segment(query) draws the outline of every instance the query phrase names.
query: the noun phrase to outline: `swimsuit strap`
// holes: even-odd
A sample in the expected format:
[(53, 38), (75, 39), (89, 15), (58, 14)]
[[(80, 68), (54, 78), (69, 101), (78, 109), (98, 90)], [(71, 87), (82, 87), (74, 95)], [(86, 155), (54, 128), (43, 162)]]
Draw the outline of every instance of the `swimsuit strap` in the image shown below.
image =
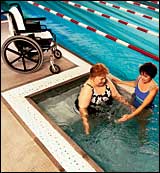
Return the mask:
[(81, 87), (82, 88), (86, 85), (87, 85), (91, 88), (93, 93), (94, 93), (94, 90), (93, 86), (88, 83), (84, 84), (82, 84)]
[(89, 86), (92, 88), (93, 89), (94, 89), (93, 86), (88, 83), (85, 84)]
[(140, 79), (140, 75), (136, 80), (136, 85), (138, 85)]

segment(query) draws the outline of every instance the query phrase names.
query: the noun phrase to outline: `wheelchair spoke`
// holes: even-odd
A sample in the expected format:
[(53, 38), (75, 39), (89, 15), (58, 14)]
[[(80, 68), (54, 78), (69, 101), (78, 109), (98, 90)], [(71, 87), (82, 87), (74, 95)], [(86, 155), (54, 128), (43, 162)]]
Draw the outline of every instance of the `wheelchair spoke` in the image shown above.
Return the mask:
[(22, 55), (20, 53), (12, 49), (8, 48), (5, 49), (7, 50), (18, 55)]
[(23, 57), (20, 56), (14, 60), (9, 63), (12, 64), (17, 61), (21, 58)]
[(24, 67), (25, 72), (26, 70), (26, 66), (25, 61), (23, 56), (22, 58), (23, 65)]
[(38, 61), (28, 57), (29, 56), (24, 55), (24, 59), (25, 57), (26, 59), (35, 63), (39, 62)]

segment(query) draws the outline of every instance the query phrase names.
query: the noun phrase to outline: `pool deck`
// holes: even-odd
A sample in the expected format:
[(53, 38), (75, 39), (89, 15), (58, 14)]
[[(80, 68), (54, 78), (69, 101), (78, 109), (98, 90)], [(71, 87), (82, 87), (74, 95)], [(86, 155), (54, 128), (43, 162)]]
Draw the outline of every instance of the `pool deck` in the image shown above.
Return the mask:
[[(31, 115), (35, 110), (32, 111), (29, 103), (25, 97), (36, 92), (41, 91), (52, 86), (57, 83), (57, 84), (81, 75), (88, 72), (90, 65), (86, 62), (74, 57), (75, 56), (65, 50), (66, 49), (61, 48), (65, 56), (58, 60), (56, 60), (56, 64), (57, 64), (61, 67), (62, 71), (61, 73), (56, 75), (52, 75), (48, 68), (49, 66), (49, 60), (46, 58), (41, 69), (34, 73), (28, 74), (23, 74), (17, 73), (11, 70), (1, 61), (1, 123), (2, 127), (1, 138), (2, 139), (1, 148), (2, 153), (1, 158), (2, 172), (51, 172), (76, 171), (77, 167), (76, 167), (75, 163), (71, 163), (72, 168), (70, 167), (68, 159), (66, 163), (66, 159), (72, 155), (78, 163), (79, 160), (79, 170), (83, 170), (87, 169), (88, 171), (93, 169), (93, 171), (101, 171), (89, 157), (79, 148), (75, 151), (71, 149), (75, 144), (71, 142), (67, 143), (63, 140), (69, 138), (57, 127), (54, 128), (58, 131), (54, 131), (52, 126), (48, 126), (47, 121), (43, 119), (45, 117), (37, 117), (41, 114), (36, 111), (36, 117), (32, 117)], [(7, 39), (8, 35), (8, 23), (1, 23), (1, 45)], [(56, 138), (54, 137), (61, 139), (63, 145), (64, 142), (66, 146), (60, 146), (64, 149), (60, 152), (64, 155), (59, 158), (59, 151), (55, 150), (55, 146), (59, 147), (58, 141), (54, 145), (52, 139)], [(70, 153), (66, 154), (66, 151), (64, 152), (65, 147), (71, 151)], [(55, 152), (57, 152), (56, 159), (51, 155)], [(46, 135), (45, 133), (42, 135), (43, 128), (46, 128)], [(39, 120), (45, 123), (38, 124)], [(80, 156), (76, 153), (78, 149)], [(42, 128), (38, 132), (37, 128)], [(25, 127), (28, 122), (28, 128)], [(15, 105), (15, 110), (12, 109)], [(69, 161), (72, 162), (72, 157)], [(28, 129), (29, 126), (32, 130)], [(79, 67), (78, 64), (82, 64)], [(46, 136), (50, 133), (50, 136)], [(130, 91), (130, 88), (127, 90)], [(31, 116), (28, 118), (27, 116)], [(48, 146), (45, 148), (44, 146)]]
[[(42, 150), (24, 128), (17, 120), (14, 115), (8, 107), (6, 103), (1, 98), (1, 131), (2, 129), (1, 136), (1, 152), (2, 150), (1, 157), (1, 172), (59, 172), (60, 170), (55, 166), (51, 160)], [(38, 71), (34, 73), (28, 74), (23, 74), (17, 73), (11, 70), (1, 61), (1, 92), (5, 91), (30, 82), (52, 75), (48, 68), (50, 62), (45, 62), (42, 68)], [(1, 45), (8, 35), (8, 23), (1, 23)], [(61, 67), (62, 71), (66, 70), (73, 67), (73, 64), (64, 59), (60, 59), (57, 63)]]

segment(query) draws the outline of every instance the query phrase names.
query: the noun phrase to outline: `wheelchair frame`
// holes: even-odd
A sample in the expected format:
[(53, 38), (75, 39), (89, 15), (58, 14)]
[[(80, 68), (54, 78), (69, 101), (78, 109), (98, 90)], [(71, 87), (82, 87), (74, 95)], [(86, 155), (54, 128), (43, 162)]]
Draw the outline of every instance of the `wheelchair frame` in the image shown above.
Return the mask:
[(57, 49), (56, 36), (51, 30), (46, 27), (46, 25), (42, 25), (41, 26), (40, 21), (45, 20), (47, 19), (43, 17), (37, 18), (24, 18), (20, 5), (17, 3), (14, 3), (10, 4), (10, 8), (11, 7), (9, 11), (1, 12), (1, 15), (6, 14), (9, 22), (9, 26), (10, 32), (12, 36), (7, 39), (3, 44), (1, 50), (2, 54), (2, 58), (5, 64), (11, 69), (17, 72), (22, 73), (29, 73), (37, 71), (42, 65), (44, 57), (44, 52), (49, 52), (50, 60), (50, 66), (49, 68), (52, 73), (59, 73), (61, 70), (59, 66), (54, 63), (55, 58), (59, 60), (62, 56), (62, 55), (61, 51)]

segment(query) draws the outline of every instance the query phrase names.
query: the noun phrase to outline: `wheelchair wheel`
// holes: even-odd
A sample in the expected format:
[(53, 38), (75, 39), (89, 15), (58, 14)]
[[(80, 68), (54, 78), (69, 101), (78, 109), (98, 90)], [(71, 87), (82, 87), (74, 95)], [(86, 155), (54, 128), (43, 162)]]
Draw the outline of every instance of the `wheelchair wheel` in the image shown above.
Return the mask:
[(52, 64), (49, 69), (50, 69), (50, 71), (54, 74), (58, 74), (61, 70), (59, 66), (55, 64), (54, 63), (54, 67), (53, 69)]
[(54, 53), (55, 58), (60, 59), (62, 56), (62, 54), (60, 50), (56, 49), (55, 49), (53, 53)]
[(25, 36), (12, 36), (5, 41), (2, 46), (2, 58), (5, 64), (11, 69), (17, 72), (22, 73), (29, 73), (37, 71), (41, 66), (43, 62), (43, 53), (41, 48), (38, 44), (37, 42), (30, 38)]

